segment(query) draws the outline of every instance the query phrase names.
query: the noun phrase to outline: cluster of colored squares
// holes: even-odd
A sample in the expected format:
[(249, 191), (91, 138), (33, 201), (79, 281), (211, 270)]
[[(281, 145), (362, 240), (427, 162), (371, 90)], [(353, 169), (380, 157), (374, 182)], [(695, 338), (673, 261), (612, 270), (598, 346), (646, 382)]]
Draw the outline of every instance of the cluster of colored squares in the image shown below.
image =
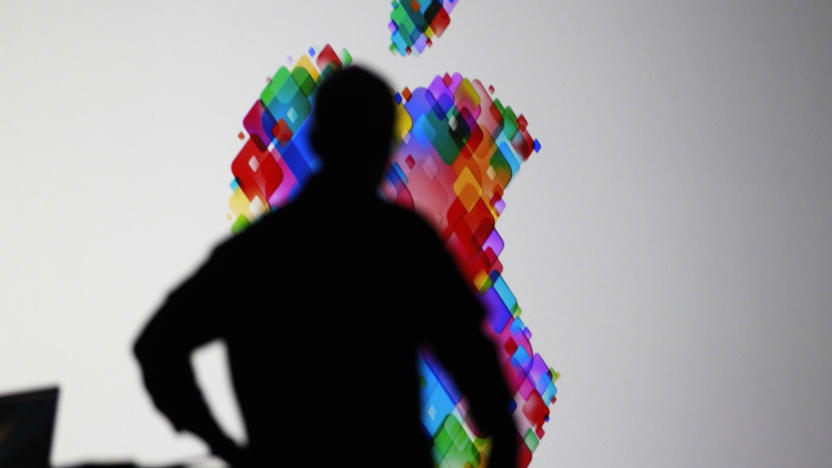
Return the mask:
[[(456, 260), (463, 274), (478, 292), (488, 314), (486, 329), (496, 344), (503, 371), (514, 397), (513, 410), (520, 434), (520, 466), (527, 465), (543, 434), (543, 425), (549, 414), (548, 405), (555, 401), (557, 374), (531, 349), (531, 333), (520, 318), (520, 307), (501, 275), (502, 265), (498, 259), (504, 244), (495, 227), (495, 221), (506, 207), (501, 195), (521, 164), (541, 146), (528, 132), (526, 118), (491, 97), (493, 87), (486, 88), (480, 81), (467, 79), (458, 74), (434, 77), (428, 87), (404, 90), (395, 96), (397, 104), (396, 138), (400, 140), (380, 189), (387, 198), (417, 211), (433, 225)], [(448, 376), (429, 354), (424, 354), (420, 363), (424, 384), (422, 390), (424, 427), (434, 436), (434, 457), (441, 467), (483, 466), (487, 452), (485, 444), (471, 433), (465, 402)]]
[(239, 137), (246, 140), (244, 146), (234, 159), (231, 166), (234, 178), (231, 184), (232, 193), (229, 203), (233, 222), (232, 232), (239, 232), (264, 213), (286, 203), (299, 193), (306, 181), (318, 170), (320, 163), (309, 144), (310, 116), (315, 93), (319, 82), (333, 72), (352, 63), (351, 55), (344, 49), (338, 55), (331, 46), (327, 45), (318, 51), (311, 48), (296, 61), (278, 69), (244, 118), (243, 125), (248, 138), (241, 132)]
[(387, 25), (391, 33), (391, 41), (390, 50), (403, 56), (412, 54), (415, 56), (420, 54), (431, 44), (434, 39), (440, 37), (450, 22), (450, 13), (460, 0), (406, 0), (392, 2), (391, 22)]
[[(429, 86), (395, 93), (397, 146), (379, 190), (386, 199), (417, 211), (438, 231), (487, 310), (487, 331), (496, 344), (503, 371), (514, 397), (512, 410), (519, 428), (520, 466), (527, 466), (543, 432), (543, 424), (548, 419), (549, 405), (555, 401), (557, 375), (531, 347), (529, 329), (524, 325), (516, 299), (501, 276), (502, 266), (498, 258), (504, 243), (495, 229), (495, 221), (504, 208), (503, 191), (524, 160), (540, 149), (540, 143), (529, 135), (526, 119), (491, 96), (493, 88), (486, 89), (480, 81), (449, 74), (437, 76)], [(233, 232), (239, 232), (267, 211), (280, 207), (299, 193), (305, 182), (320, 166), (308, 143), (311, 106), (318, 83), (335, 70), (350, 65), (351, 57), (345, 49), (338, 54), (328, 45), (319, 51), (312, 49), (293, 64), (279, 68), (243, 120), (245, 144), (232, 163), (232, 194), (229, 202)], [(489, 444), (472, 433), (466, 402), (442, 367), (426, 350), (419, 359), (422, 382), (422, 420), (425, 430), (433, 436), (435, 462), (442, 468), (485, 466)]]

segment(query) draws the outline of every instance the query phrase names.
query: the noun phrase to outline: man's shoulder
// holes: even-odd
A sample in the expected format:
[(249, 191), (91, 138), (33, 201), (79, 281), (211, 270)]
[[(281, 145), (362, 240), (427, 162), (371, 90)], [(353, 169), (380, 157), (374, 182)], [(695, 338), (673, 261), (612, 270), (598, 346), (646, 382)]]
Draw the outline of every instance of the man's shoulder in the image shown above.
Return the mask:
[(384, 213), (383, 219), (388, 223), (393, 224), (414, 234), (429, 237), (437, 237), (436, 231), (422, 215), (413, 209), (402, 207), (393, 203), (382, 202)]
[(261, 248), (265, 244), (279, 242), (279, 237), (289, 231), (280, 227), (293, 224), (285, 218), (291, 217), (294, 210), (290, 204), (280, 209), (263, 215), (242, 231), (229, 235), (218, 243), (213, 250), (213, 256), (240, 255), (244, 250)]
[(343, 229), (348, 225), (361, 226), (358, 232), (365, 232), (373, 238), (379, 238), (369, 232), (381, 233), (429, 247), (441, 243), (437, 232), (422, 215), (413, 210), (380, 199), (353, 204), (346, 200), (338, 206), (327, 206), (300, 198), (276, 210), (266, 214), (243, 231), (233, 235), (220, 242), (214, 250), (214, 255), (219, 257), (236, 256), (245, 256), (247, 252), (254, 250), (262, 252), (270, 246), (292, 244), (294, 239), (308, 238), (310, 233)]

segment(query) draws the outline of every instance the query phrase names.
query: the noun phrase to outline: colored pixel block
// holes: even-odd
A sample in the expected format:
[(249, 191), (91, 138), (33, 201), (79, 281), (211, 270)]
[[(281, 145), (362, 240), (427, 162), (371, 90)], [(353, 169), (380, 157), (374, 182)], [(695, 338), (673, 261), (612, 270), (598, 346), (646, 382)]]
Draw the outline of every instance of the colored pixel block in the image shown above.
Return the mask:
[[(416, 210), (436, 229), (488, 313), (483, 327), (496, 346), (505, 378), (514, 397), (513, 412), (518, 426), (519, 464), (526, 467), (543, 434), (543, 424), (548, 420), (549, 406), (555, 401), (557, 373), (547, 366), (539, 354), (534, 353), (530, 340), (532, 334), (520, 318), (521, 312), (516, 299), (503, 278), (499, 256), (505, 246), (494, 225), (506, 206), (501, 196), (522, 163), (541, 146), (528, 132), (526, 118), (490, 96), (494, 89), (458, 74), (437, 76), (430, 85), (396, 93), (396, 139), (398, 144), (378, 191), (389, 201)], [(242, 122), (249, 137), (232, 163), (233, 180), (229, 202), (233, 232), (240, 232), (269, 210), (277, 209), (291, 200), (320, 165), (307, 140), (312, 102), (320, 79), (336, 69), (349, 65), (352, 59), (345, 49), (338, 54), (328, 45), (316, 53), (313, 47), (290, 67), (280, 67)], [(489, 443), (473, 434), (467, 413), (467, 403), (442, 367), (426, 349), (420, 356), (422, 420), (425, 430), (434, 437), (434, 459), (440, 467), (481, 467), (487, 462)]]
[(391, 35), (390, 51), (394, 53), (398, 52), (401, 56), (412, 55), (417, 56), (433, 43), (433, 39), (441, 36), (450, 23), (450, 13), (460, 0), (411, 0), (397, 1), (393, 0), (392, 5), (391, 20), (388, 25)]

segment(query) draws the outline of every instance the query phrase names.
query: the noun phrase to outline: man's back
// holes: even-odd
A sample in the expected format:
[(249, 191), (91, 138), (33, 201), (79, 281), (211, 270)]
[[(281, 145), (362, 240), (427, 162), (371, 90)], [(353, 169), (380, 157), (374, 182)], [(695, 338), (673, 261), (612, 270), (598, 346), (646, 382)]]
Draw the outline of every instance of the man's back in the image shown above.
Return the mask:
[(417, 345), (438, 339), (430, 328), (441, 327), (442, 315), (469, 320), (474, 327), (483, 318), (479, 305), (465, 288), (455, 298), (451, 291), (465, 286), (431, 229), (414, 214), (373, 198), (347, 199), (332, 188), (315, 183), (284, 212), (277, 212), (252, 228), (249, 236), (240, 236), (238, 246), (228, 246), (231, 264), (246, 268), (241, 277), (240, 314), (229, 328), (228, 343), (236, 389), (246, 421), (252, 448), (270, 450), (277, 430), (289, 430), (292, 447), (303, 447), (299, 454), (329, 447), (329, 456), (353, 454), (346, 458), (400, 464), (429, 451), (419, 427)]
[(327, 180), (315, 180), (296, 201), (219, 246), (208, 261), (189, 281), (172, 293), (157, 317), (171, 316), (163, 321), (166, 334), (197, 345), (219, 337), (227, 342), (234, 384), (246, 425), (250, 446), (259, 459), (320, 456), (322, 447), (329, 447), (323, 456), (351, 456), (383, 463), (419, 461), (415, 466), (429, 466), (427, 441), (419, 426), (417, 346), (430, 343), (444, 354), (457, 345), (460, 350), (479, 347), (471, 339), (485, 340), (476, 333), (484, 313), (434, 233), (417, 215), (370, 196), (346, 196)]

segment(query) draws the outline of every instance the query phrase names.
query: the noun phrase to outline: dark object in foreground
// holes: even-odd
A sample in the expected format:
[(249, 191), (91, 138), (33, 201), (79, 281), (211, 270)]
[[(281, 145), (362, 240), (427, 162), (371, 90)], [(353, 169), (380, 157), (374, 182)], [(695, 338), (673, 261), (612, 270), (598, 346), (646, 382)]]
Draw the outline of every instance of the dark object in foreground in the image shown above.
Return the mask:
[(79, 465), (74, 465), (60, 468), (185, 468), (188, 466), (183, 464), (165, 465), (155, 465), (151, 466), (143, 465), (138, 465), (131, 462), (120, 462), (106, 463), (103, 462), (99, 463), (86, 463)]
[[(516, 465), (517, 432), (510, 412), (511, 396), (502, 378), (493, 343), (480, 331), (485, 313), (436, 234), (418, 215), (380, 200), (375, 191), (388, 160), (393, 128), (393, 100), (389, 88), (374, 75), (355, 67), (334, 74), (318, 88), (312, 142), (323, 161), (323, 169), (296, 200), (217, 247), (197, 272), (174, 290), (147, 326), (134, 347), (150, 396), (178, 430), (189, 430), (204, 439), (214, 453), (237, 466), (358, 464), (364, 466), (433, 467), (429, 442), (419, 419), (419, 380), (416, 365), (418, 347), (429, 346), (469, 400), (472, 418), (483, 435), (494, 438), (489, 467), (500, 468)], [(218, 426), (195, 383), (189, 358), (192, 350), (217, 338), (226, 341), (235, 389), (247, 431), (249, 446), (241, 449)]]
[(57, 386), (44, 389), (24, 392), (0, 397), (0, 467), (40, 468), (49, 466), (49, 462), (57, 401), (59, 392)]

